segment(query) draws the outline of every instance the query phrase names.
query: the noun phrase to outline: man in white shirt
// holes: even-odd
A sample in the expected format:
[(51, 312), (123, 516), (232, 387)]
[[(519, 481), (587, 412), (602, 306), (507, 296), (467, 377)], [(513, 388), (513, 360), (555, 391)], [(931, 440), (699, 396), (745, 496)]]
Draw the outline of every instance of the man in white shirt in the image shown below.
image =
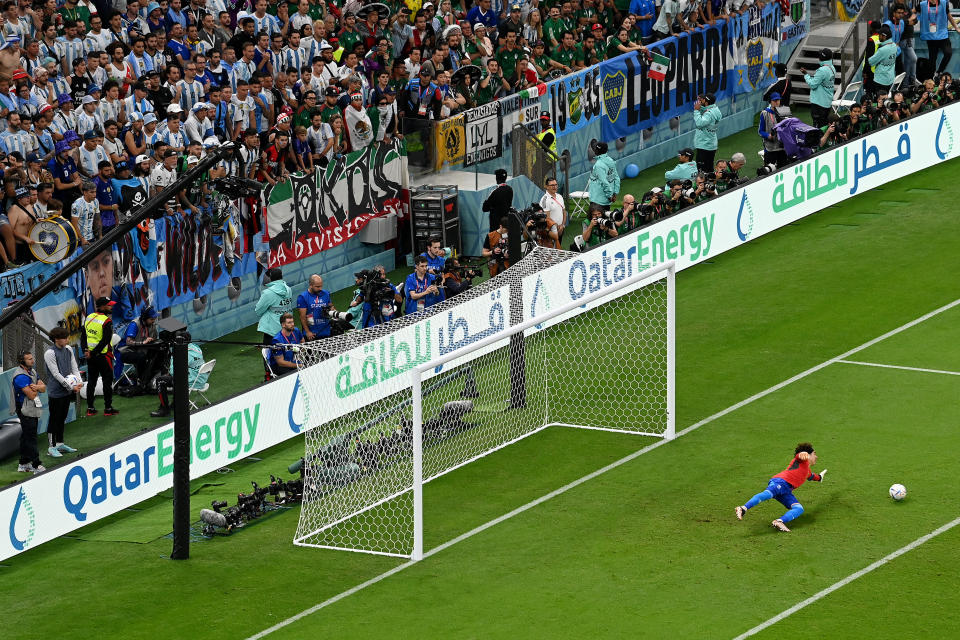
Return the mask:
[[(176, 165), (178, 155), (176, 151), (169, 149), (164, 152), (163, 160), (152, 169), (150, 177), (151, 196), (155, 196), (176, 181), (177, 177)], [(168, 200), (165, 206), (167, 214), (171, 215), (175, 213), (177, 205), (175, 196)]]
[(545, 187), (546, 191), (539, 202), (541, 207), (548, 217), (548, 231), (549, 235), (555, 242), (558, 249), (560, 248), (560, 243), (567, 221), (567, 213), (563, 197), (557, 192), (558, 188), (558, 183), (556, 179), (552, 177), (548, 177), (545, 182)]

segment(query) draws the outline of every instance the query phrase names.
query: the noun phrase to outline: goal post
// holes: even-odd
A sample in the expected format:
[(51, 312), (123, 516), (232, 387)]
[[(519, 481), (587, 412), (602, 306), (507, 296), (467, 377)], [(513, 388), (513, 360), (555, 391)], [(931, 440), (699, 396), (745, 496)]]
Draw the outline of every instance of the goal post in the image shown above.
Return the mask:
[[(418, 365), (374, 402), (306, 432), (304, 503), (294, 544), (420, 559), (424, 557), (424, 484), (551, 426), (604, 430), (671, 439), (675, 437), (675, 264), (669, 261), (552, 309)], [(524, 403), (516, 405), (514, 380), (525, 380)]]

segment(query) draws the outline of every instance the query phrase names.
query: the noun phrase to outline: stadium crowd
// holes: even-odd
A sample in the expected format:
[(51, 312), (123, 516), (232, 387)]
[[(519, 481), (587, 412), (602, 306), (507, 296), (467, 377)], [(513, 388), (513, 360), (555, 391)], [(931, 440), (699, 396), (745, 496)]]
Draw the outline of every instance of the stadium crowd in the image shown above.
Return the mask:
[[(323, 166), (339, 154), (421, 129), (424, 123), (528, 87), (547, 77), (568, 73), (683, 30), (691, 30), (734, 12), (741, 13), (764, 0), (666, 0), (659, 9), (652, 0), (521, 1), (509, 3), (498, 0), (369, 3), (316, 0), (270, 3), (265, 0), (9, 0), (0, 4), (0, 49), (13, 48), (22, 63), (9, 81), (0, 79), (0, 170), (3, 176), (4, 212), (0, 217), (0, 264), (10, 266), (32, 261), (30, 230), (37, 219), (58, 214), (71, 219), (82, 245), (101, 237), (137, 202), (170, 184), (213, 146), (230, 139), (241, 143), (240, 161), (223, 163), (210, 174), (240, 175), (273, 184), (290, 172)], [(209, 188), (199, 183), (170, 202), (168, 212), (200, 213), (208, 204)]]

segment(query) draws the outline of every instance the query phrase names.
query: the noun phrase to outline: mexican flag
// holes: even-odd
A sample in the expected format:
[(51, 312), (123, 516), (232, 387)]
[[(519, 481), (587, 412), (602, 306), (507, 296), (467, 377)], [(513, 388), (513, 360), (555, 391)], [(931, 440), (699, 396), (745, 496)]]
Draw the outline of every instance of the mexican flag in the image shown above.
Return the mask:
[(666, 73), (669, 68), (670, 59), (656, 52), (652, 52), (652, 58), (649, 64), (649, 68), (647, 74), (648, 77), (654, 80), (661, 81), (665, 79)]
[(526, 89), (520, 91), (519, 94), (521, 98), (526, 99), (535, 98), (546, 94), (546, 83), (540, 82), (535, 85)]

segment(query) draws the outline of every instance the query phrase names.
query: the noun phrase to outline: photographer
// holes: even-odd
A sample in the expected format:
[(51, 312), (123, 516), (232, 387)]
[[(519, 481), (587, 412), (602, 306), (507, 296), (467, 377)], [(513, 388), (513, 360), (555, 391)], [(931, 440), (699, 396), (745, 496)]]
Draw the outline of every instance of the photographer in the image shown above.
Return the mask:
[(623, 220), (617, 229), (618, 234), (623, 234), (637, 228), (643, 224), (643, 220), (636, 199), (633, 195), (628, 193), (623, 196), (622, 203)]
[(426, 251), (421, 255), (427, 259), (428, 265), (428, 271), (435, 276), (440, 276), (444, 271), (446, 259), (441, 239), (435, 236), (428, 238), (428, 245)]
[(713, 179), (715, 174), (704, 174), (702, 173), (697, 175), (693, 199), (698, 203), (714, 197), (718, 194), (717, 188), (717, 184)]
[(451, 297), (456, 295), (472, 287), (472, 280), (481, 275), (478, 271), (462, 267), (456, 257), (446, 259), (443, 271), (443, 282), (447, 295)]
[(406, 303), (405, 304), (406, 314), (420, 312), (431, 306), (440, 302), (444, 299), (441, 289), (435, 282), (440, 279), (427, 271), (427, 259), (423, 256), (418, 256), (415, 261), (415, 272), (409, 275), (405, 282)]
[(509, 260), (508, 241), (508, 218), (505, 216), (500, 218), (499, 226), (489, 233), (483, 244), (482, 253), (483, 257), (488, 259), (488, 266), (490, 277), (493, 277), (510, 266)]
[(583, 241), (589, 246), (593, 247), (619, 235), (616, 227), (616, 223), (610, 218), (605, 216), (606, 212), (602, 206), (595, 203), (591, 203), (589, 213), (590, 217), (588, 222), (584, 222), (582, 234)]
[(530, 207), (522, 211), (513, 213), (520, 217), (524, 226), (524, 231), (528, 241), (535, 242), (537, 246), (553, 249), (559, 248), (559, 238), (555, 224), (539, 203), (532, 203)]
[(317, 274), (312, 274), (309, 279), (307, 290), (298, 296), (296, 303), (303, 335), (306, 341), (310, 341), (320, 338), (331, 336), (331, 324), (329, 316), (329, 311), (336, 311), (331, 301), (330, 293), (323, 289), (323, 278)]
[[(923, 89), (919, 96), (909, 107), (909, 115), (930, 111), (940, 106), (936, 84), (931, 78), (923, 82)], [(893, 97), (893, 104), (889, 106), (885, 103), (885, 107), (888, 112), (892, 109), (896, 110), (897, 120), (908, 118), (902, 92), (896, 92)], [(900, 99), (898, 103), (897, 99), (898, 95)]]
[(281, 329), (273, 338), (270, 360), (271, 367), (275, 375), (280, 376), (295, 372), (298, 366), (297, 360), (293, 345), (303, 344), (303, 334), (296, 327), (293, 314), (288, 312), (283, 314), (280, 319)]
[(666, 207), (669, 215), (677, 212), (690, 205), (694, 204), (693, 196), (695, 191), (691, 180), (685, 180), (681, 182), (675, 181), (671, 186), (670, 195), (667, 201)]
[(853, 104), (850, 108), (850, 112), (846, 119), (847, 140), (852, 139), (861, 135), (868, 133), (872, 130), (871, 123), (864, 117), (863, 108), (860, 104)]
[[(204, 363), (204, 357), (200, 346), (194, 343), (189, 343), (187, 355), (188, 361), (188, 385), (193, 388), (202, 387), (207, 382), (208, 374), (200, 374), (200, 370)], [(156, 378), (156, 389), (160, 403), (158, 409), (150, 413), (150, 417), (166, 417), (170, 415), (169, 392), (173, 384), (173, 375), (162, 375)], [(173, 371), (173, 361), (172, 356), (169, 363), (169, 370)]]
[(819, 143), (819, 149), (826, 149), (844, 143), (847, 139), (845, 126), (840, 121), (836, 114), (831, 112), (828, 116), (828, 125), (821, 128), (822, 134)]
[(643, 201), (640, 207), (640, 221), (641, 225), (650, 223), (665, 215), (665, 199), (663, 191), (660, 187), (655, 187), (644, 195)]
[(362, 304), (360, 319), (360, 328), (366, 328), (386, 323), (394, 319), (402, 303), (403, 299), (395, 286), (387, 280), (385, 267), (378, 265), (371, 271), (366, 270), (355, 274), (356, 282), (358, 288), (353, 301), (350, 306), (355, 307)]

